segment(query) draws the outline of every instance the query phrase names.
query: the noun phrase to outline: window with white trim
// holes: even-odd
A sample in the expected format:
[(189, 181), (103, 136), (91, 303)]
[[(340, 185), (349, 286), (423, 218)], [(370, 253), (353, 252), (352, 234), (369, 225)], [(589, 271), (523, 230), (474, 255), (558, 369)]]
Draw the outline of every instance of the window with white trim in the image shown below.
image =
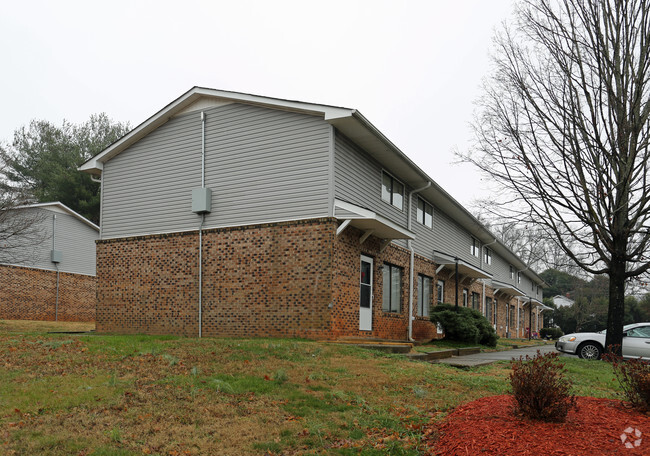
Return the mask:
[(422, 224), (430, 228), (433, 228), (433, 207), (421, 198), (418, 198), (417, 207), (417, 221)]
[(401, 292), (402, 272), (402, 268), (385, 263), (383, 267), (383, 299), (382, 308), (384, 312), (398, 313), (401, 312)]
[(520, 284), (521, 282), (521, 272), (517, 272), (517, 283)]
[(432, 294), (432, 279), (433, 278), (419, 274), (418, 277), (418, 296), (417, 311), (417, 315), (427, 317), (429, 316), (429, 309), (431, 304)]
[(510, 279), (513, 280), (514, 280), (515, 276), (515, 271), (513, 266), (511, 265), (509, 266), (510, 270)]
[(440, 304), (444, 302), (444, 281), (438, 279), (437, 284), (437, 303)]
[(492, 263), (492, 251), (488, 248), (486, 247), (484, 250), (484, 263), (488, 265), (491, 265)]
[(471, 296), (472, 308), (476, 310), (480, 310), (480, 295), (477, 293), (472, 291)]
[(403, 206), (404, 185), (389, 174), (382, 172), (382, 199), (387, 202), (401, 210)]
[(477, 258), (479, 258), (479, 251), (480, 247), (479, 242), (476, 238), (472, 237), (471, 240), (470, 253)]
[(462, 292), (462, 296), (463, 300), (462, 302), (464, 307), (468, 307), (468, 303), (469, 291), (468, 289), (463, 289)]

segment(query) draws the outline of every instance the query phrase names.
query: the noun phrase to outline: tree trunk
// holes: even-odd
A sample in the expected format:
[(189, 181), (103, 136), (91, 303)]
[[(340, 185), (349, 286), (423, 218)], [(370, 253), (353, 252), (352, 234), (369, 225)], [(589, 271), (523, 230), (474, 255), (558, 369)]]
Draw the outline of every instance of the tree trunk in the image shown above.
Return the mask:
[(624, 257), (617, 255), (613, 255), (610, 265), (609, 301), (605, 352), (621, 355), (623, 332), (624, 309), (625, 297), (626, 263)]

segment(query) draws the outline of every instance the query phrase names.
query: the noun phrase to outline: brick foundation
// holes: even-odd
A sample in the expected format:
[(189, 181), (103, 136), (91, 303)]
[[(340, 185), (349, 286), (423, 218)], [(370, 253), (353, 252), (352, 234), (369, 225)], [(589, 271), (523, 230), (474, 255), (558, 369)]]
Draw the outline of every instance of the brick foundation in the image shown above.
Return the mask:
[[(410, 273), (410, 251), (391, 243), (382, 250), (382, 240), (371, 236), (360, 244), (361, 231), (350, 226), (337, 236), (338, 223), (334, 218), (207, 230), (203, 231), (203, 261), (202, 336), (276, 337), (302, 337), (316, 339), (359, 337), (408, 340), (408, 305)], [(98, 241), (97, 247), (98, 305), (97, 312), (97, 332), (198, 335), (198, 232), (189, 232)], [(373, 286), (372, 331), (359, 331), (360, 255), (373, 257)], [(383, 312), (383, 268), (386, 263), (402, 268), (402, 279), (399, 312)], [(415, 255), (414, 275), (422, 274), (432, 278), (432, 306), (436, 300), (435, 284), (438, 279), (445, 280), (445, 302), (455, 303), (455, 283), (447, 268), (436, 274), (437, 265), (429, 259)], [(428, 317), (416, 316), (413, 322), (413, 339), (424, 341), (442, 337)], [(473, 279), (463, 278), (459, 286), (460, 293), (465, 288), (482, 296), (483, 284)], [(500, 319), (505, 317), (505, 298), (497, 296), (499, 305), (497, 328), (499, 335), (506, 336)], [(414, 308), (418, 293), (416, 279), (413, 286)], [(493, 290), (486, 286), (485, 295), (493, 298)]]
[[(35, 320), (52, 321), (56, 320), (56, 272), (52, 271), (13, 266), (0, 265), (0, 319)], [(95, 320), (96, 295), (96, 277), (61, 272), (59, 278), (59, 292), (58, 321), (68, 321), (89, 322)]]
[[(203, 231), (203, 265), (202, 336), (234, 336), (331, 338), (330, 304), (332, 300), (332, 251), (336, 225), (334, 219), (321, 219), (302, 222), (283, 223)], [(97, 332), (175, 334), (193, 336), (198, 335), (198, 232), (99, 241), (97, 246), (98, 288)]]

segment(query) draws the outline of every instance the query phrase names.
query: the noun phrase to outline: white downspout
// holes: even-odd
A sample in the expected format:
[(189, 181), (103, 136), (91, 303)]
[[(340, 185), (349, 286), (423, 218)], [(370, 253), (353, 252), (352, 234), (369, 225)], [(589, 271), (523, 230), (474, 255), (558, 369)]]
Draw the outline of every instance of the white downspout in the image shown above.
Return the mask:
[[(56, 270), (56, 290), (55, 313), (55, 321), (58, 321), (59, 294), (60, 286), (60, 271), (57, 262), (54, 263)], [(52, 251), (55, 251), (56, 223), (56, 214), (53, 214), (52, 227)]]
[[(414, 341), (412, 336), (413, 332), (413, 303), (414, 273), (414, 248), (412, 244), (412, 239), (407, 239), (407, 246), (410, 252), (410, 269), (409, 292), (409, 302), (408, 325), (408, 337), (409, 341)], [(431, 182), (427, 182), (427, 184), (420, 188), (412, 190), (409, 194), (407, 228), (409, 232), (411, 231), (412, 221), (412, 195), (420, 192), (431, 186)]]
[[(201, 213), (201, 220), (199, 228), (199, 251), (198, 280), (198, 333), (198, 337), (202, 338), (202, 232), (205, 218), (205, 214)], [(201, 151), (201, 184), (202, 188), (205, 188), (205, 116), (204, 112), (201, 112), (202, 133), (201, 134), (202, 138)]]

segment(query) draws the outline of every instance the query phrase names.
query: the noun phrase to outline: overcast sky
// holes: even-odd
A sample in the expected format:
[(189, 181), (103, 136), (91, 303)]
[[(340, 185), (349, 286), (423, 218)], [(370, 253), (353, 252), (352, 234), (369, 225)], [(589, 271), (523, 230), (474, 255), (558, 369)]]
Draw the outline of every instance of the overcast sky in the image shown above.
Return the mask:
[(0, 141), (10, 141), (16, 128), (28, 124), (31, 119), (45, 119), (60, 124), (64, 118), (75, 123), (85, 121), (93, 113), (106, 112), (112, 119), (138, 124), (195, 85), (357, 109), (449, 193), (465, 205), (484, 195), (478, 174), (468, 165), (454, 165), (453, 149), (466, 149), (472, 136), (469, 127), (482, 78), (489, 72), (489, 52), (494, 29), (512, 14), (512, 0), (344, 1), (333, 0), (309, 1), (177, 1), (20, 1), (4, 2), (0, 18), (0, 54), (3, 64), (0, 73)]

